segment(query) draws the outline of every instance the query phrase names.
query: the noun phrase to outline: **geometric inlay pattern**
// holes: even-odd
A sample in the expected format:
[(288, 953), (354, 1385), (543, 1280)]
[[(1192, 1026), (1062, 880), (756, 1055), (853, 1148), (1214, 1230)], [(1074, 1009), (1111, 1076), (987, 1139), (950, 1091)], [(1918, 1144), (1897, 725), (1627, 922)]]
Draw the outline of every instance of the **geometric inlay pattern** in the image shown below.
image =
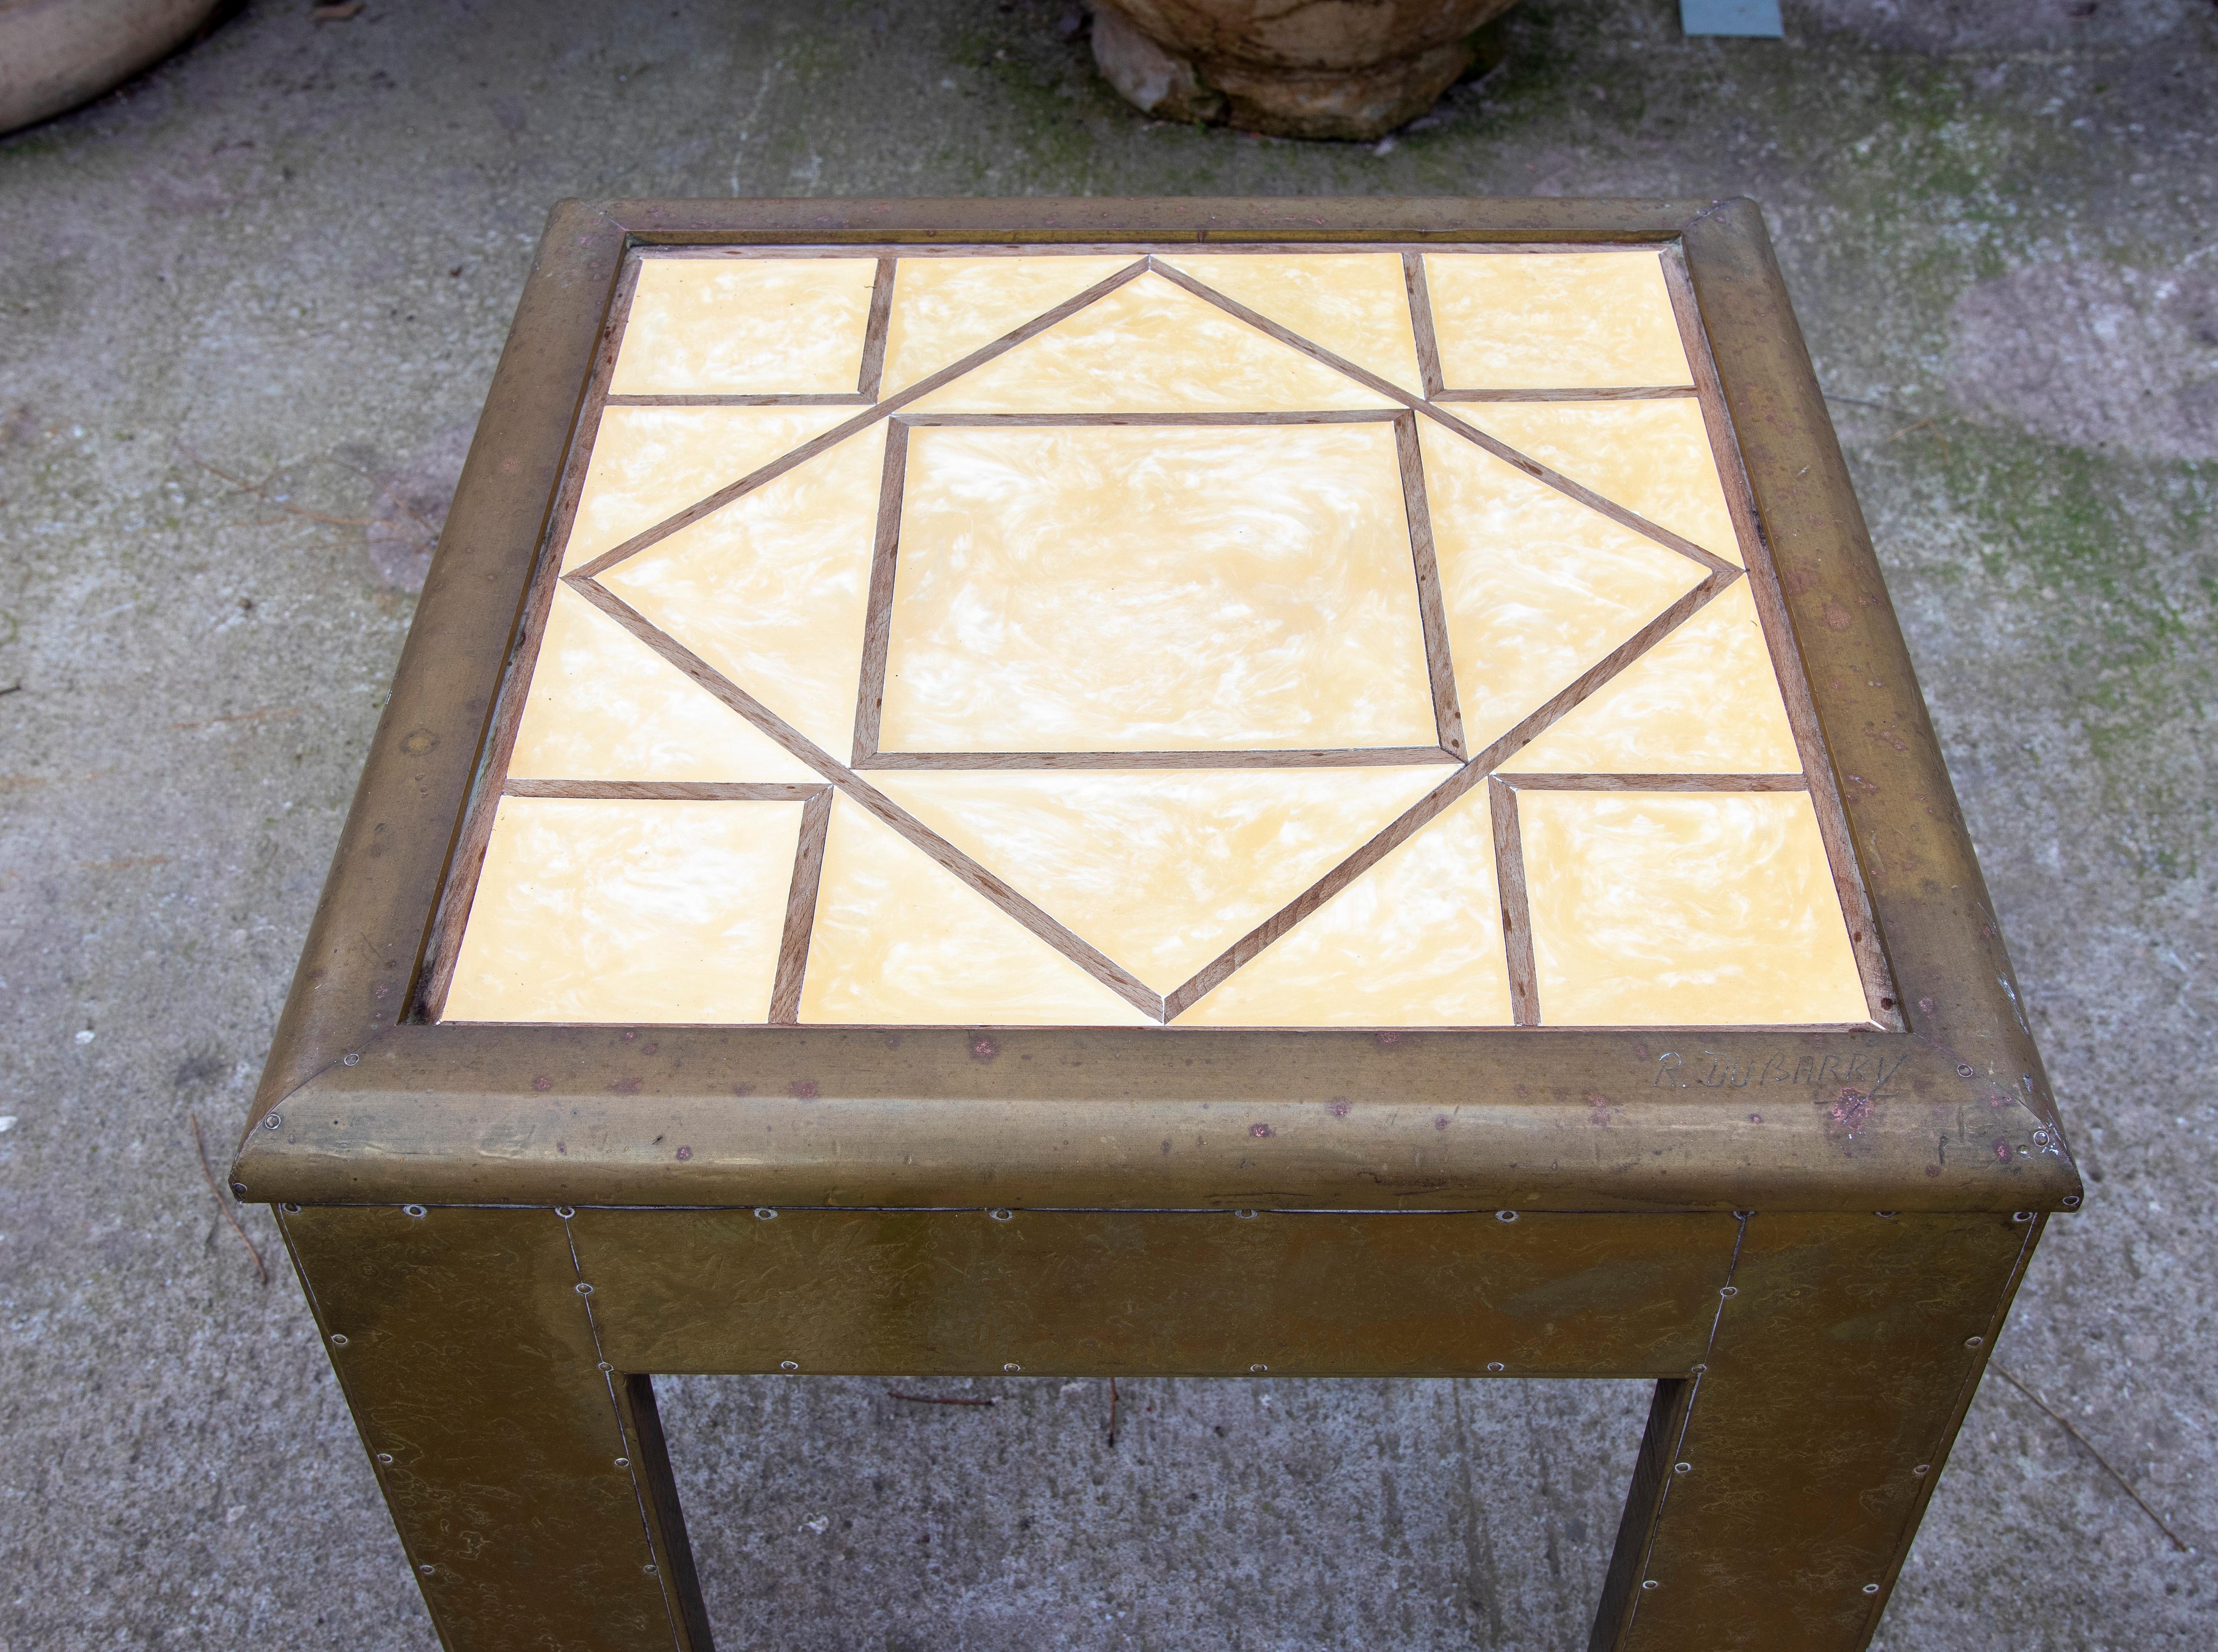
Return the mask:
[(1883, 974), (1832, 783), (1685, 279), (1672, 251), (1263, 247), (1191, 250), (709, 249), (636, 255), (627, 276), (446, 904), (430, 1001), (439, 1019), (474, 1022), (1377, 1028), (1867, 1024)]

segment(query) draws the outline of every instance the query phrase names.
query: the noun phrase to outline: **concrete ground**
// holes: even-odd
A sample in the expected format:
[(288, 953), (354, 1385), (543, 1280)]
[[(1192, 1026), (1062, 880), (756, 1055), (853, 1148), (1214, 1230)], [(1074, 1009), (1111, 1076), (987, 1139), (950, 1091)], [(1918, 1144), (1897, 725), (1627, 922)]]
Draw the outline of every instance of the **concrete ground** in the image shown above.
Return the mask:
[[(1888, 1649), (2206, 1649), (2218, 1643), (2218, 1226), (2211, 1210), (2218, 611), (2218, 9), (2208, 0), (1788, 0), (1786, 42), (1682, 40), (1670, 0), (1527, 0), (1511, 17), (1508, 64), (1379, 146), (1304, 145), (1146, 123), (1096, 82), (1067, 0), (613, 4), (607, 0), (372, 0), (349, 21), (314, 22), (307, 0), (257, 0), (204, 45), (91, 108), (0, 142), (0, 994), (11, 1035), (0, 1055), (0, 1652), (117, 1646), (431, 1647), (435, 1641), (296, 1289), (280, 1268), (263, 1284), (201, 1174), (193, 1120), (220, 1166), (242, 1117), (412, 604), (410, 498), (435, 510), (482, 395), (546, 207), (563, 195), (1511, 193), (1754, 195), (1766, 204), (2091, 1185), (2086, 1210), (2051, 1227), (1879, 1637)], [(1101, 1383), (979, 1383), (996, 1408), (911, 1405), (870, 1382), (668, 1383), (665, 1403), (714, 1615), (726, 1645), (835, 1649), (1568, 1647), (1583, 1643), (1644, 1402), (1627, 1385), (1133, 1382), (1112, 1450)]]

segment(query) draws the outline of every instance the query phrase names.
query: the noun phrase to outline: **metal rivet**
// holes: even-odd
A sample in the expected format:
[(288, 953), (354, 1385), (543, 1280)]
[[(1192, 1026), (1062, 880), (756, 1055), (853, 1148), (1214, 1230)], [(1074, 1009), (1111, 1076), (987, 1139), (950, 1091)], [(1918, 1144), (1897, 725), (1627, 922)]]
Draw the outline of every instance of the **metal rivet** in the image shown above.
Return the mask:
[(343, 1333), (332, 1333), (329, 1339), (331, 1343), (333, 1346), (341, 1347), (347, 1346), (349, 1339)]
[(1983, 1346), (1984, 1339), (1980, 1337), (1975, 1336), (1967, 1340), (1964, 1345), (1967, 1349), (1978, 1349)]
[(1492, 1362), (1487, 1365), (1486, 1370), (1491, 1373), (1501, 1373), (1507, 1368), (1502, 1362)]
[(375, 1455), (375, 1461), (383, 1465), (390, 1465), (395, 1460), (391, 1453), (381, 1452)]
[(430, 1564), (423, 1564), (418, 1567), (419, 1572), (424, 1575), (432, 1575), (435, 1568)]
[(1915, 1476), (1924, 1476), (1930, 1471), (1931, 1467), (1930, 1463), (1921, 1463), (1914, 1468), (1912, 1471)]
[(775, 1209), (769, 1207), (756, 1207), (753, 1213), (757, 1219), (766, 1222), (777, 1220), (778, 1213)]
[(1013, 1210), (1004, 1208), (991, 1210), (988, 1213), (992, 1219), (997, 1222), (1006, 1222), (1013, 1219)]
[(1249, 1369), (1250, 1374), (1263, 1374), (1267, 1372), (1268, 1369), (1267, 1364), (1258, 1363), (1250, 1365)]
[(613, 1370), (613, 1365), (608, 1361), (600, 1361), (598, 1365), (598, 1369), (603, 1372), (609, 1372)]
[(580, 1281), (574, 1287), (576, 1293), (584, 1296), (592, 1295), (593, 1287), (591, 1284)]
[[(299, 1214), (302, 1207), (299, 1203), (288, 1203), (282, 1205), (282, 1209), (288, 1214)], [(235, 1191), (243, 1194), (245, 1191), (244, 1187), (235, 1185)]]
[(1519, 1213), (1512, 1209), (1505, 1210), (1498, 1210), (1495, 1212), (1497, 1221), (1503, 1222), (1514, 1222), (1519, 1219)]
[(613, 1459), (614, 1466), (618, 1469), (628, 1469), (629, 1465), (629, 1459), (626, 1457), (618, 1457)]
[(272, 1113), (265, 1117), (263, 1123), (265, 1129), (275, 1130), (282, 1125), (282, 1115)]
[(657, 1573), (657, 1568), (653, 1562), (642, 1566), (642, 1570), (645, 1575), (653, 1575)]
[(1976, 1069), (1971, 1065), (1967, 1063), (1958, 1063), (1956, 1069), (1959, 1075), (1965, 1078), (1971, 1078), (1975, 1076)]
[(574, 1208), (566, 1205), (559, 1205), (554, 1208), (554, 1213), (561, 1219), (567, 1221), (572, 1219), (575, 1215)]
[(426, 1208), (419, 1204), (409, 1204), (403, 1207), (404, 1214), (412, 1218), (422, 1218), (427, 1215)]
[(1644, 1590), (1653, 1590), (1658, 1587), (1658, 1581), (1651, 1579), (1642, 1581), (1641, 1587)]
[(2081, 1204), (2081, 1195), (2065, 1195), (2059, 1203), (2066, 1209), (2076, 1209)]
[(2034, 1220), (2035, 1213), (2029, 1210), (2014, 1212), (2012, 1218), (2014, 1223), (2023, 1224), (2030, 1222)]
[(1690, 1462), (1680, 1462), (1674, 1464), (1674, 1472), (1679, 1474), (1685, 1474), (1690, 1472), (1693, 1466)]
[(350, 1052), (341, 1057), (342, 1064), (350, 1067), (358, 1065), (362, 1058), (359, 1052)]
[(1868, 1595), (1876, 1595), (1880, 1591), (1880, 1585), (1874, 1583), (1864, 1585), (1862, 1592)]
[(1690, 1366), (1689, 1370), (1690, 1375), (1699, 1376), (1706, 1373), (1707, 1370), (1707, 1364), (1698, 1363)]
[(1005, 1364), (1002, 1368), (1005, 1373), (1013, 1374), (1020, 1371), (1022, 1368), (1020, 1364), (1013, 1362)]
[(799, 1368), (797, 1362), (790, 1360), (781, 1361), (779, 1367), (781, 1370), (790, 1372), (797, 1371)]
[(1738, 1294), (1737, 1286), (1727, 1285), (1720, 1289), (1719, 1294), (1721, 1297), (1730, 1298), (1735, 1296)]
[(1253, 1210), (1237, 1210), (1233, 1212), (1236, 1219), (1248, 1220), (1255, 1220), (1258, 1213)]

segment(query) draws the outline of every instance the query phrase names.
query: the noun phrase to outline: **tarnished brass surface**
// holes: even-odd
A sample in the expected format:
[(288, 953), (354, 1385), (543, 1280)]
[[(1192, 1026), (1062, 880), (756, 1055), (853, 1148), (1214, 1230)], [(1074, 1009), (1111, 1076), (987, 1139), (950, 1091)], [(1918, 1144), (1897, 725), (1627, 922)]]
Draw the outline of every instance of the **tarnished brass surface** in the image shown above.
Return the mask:
[[(1402, 1035), (994, 1031), (988, 1059), (969, 1032), (786, 1030), (455, 1029), (406, 1026), (273, 1110), (280, 1125), (253, 1131), (235, 1175), (256, 1198), (691, 1204), (965, 1205), (1462, 1209), (2028, 1208), (2077, 1193), (2070, 1166), (2033, 1140), (2042, 1123), (1909, 1041), (1881, 1035), (1733, 1035), (1673, 1042), (1611, 1034)], [(1843, 1089), (1878, 1093), (1862, 1122), (1836, 1117)]]
[(2000, 1215), (1839, 1217), (1760, 1213), (1751, 1217), (1712, 1349), (1693, 1379), (1664, 1385), (1614, 1561), (1592, 1647), (1595, 1652), (1702, 1652), (1717, 1649), (1861, 1648), (1869, 1640), (2041, 1226)]
[(772, 1372), (789, 1361), (809, 1373), (960, 1373), (1243, 1375), (1262, 1366), (1276, 1376), (1504, 1374), (1601, 1377), (1682, 1370), (1701, 1358), (1739, 1225), (1730, 1216), (1533, 1216), (1101, 1212), (833, 1212), (796, 1210), (765, 1219), (751, 1211), (579, 1211), (572, 1225), (610, 1358), (627, 1370)]
[(320, 1329), (425, 1599), (447, 1645), (471, 1649), (708, 1648), (704, 1623), (649, 1393), (601, 1364), (588, 1297), (580, 1293), (563, 1222), (551, 1213), (445, 1210), (418, 1215), (391, 1208), (287, 1211), (280, 1217)]
[(2040, 1226), (2007, 1215), (1379, 1215), (401, 1209), (312, 1207), (282, 1217), (338, 1371), (430, 1605), (450, 1646), (707, 1647), (647, 1372), (1031, 1374), (1654, 1376), (1663, 1379), (1595, 1633), (1595, 1649), (1857, 1648), (1868, 1638)]

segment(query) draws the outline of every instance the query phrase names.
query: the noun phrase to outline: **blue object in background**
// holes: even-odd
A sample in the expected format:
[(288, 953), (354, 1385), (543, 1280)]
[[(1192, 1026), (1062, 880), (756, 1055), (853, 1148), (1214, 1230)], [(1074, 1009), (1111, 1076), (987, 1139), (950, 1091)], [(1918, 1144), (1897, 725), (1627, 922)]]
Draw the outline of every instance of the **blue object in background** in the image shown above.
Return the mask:
[(1783, 38), (1783, 24), (1780, 0), (1681, 0), (1682, 30), (1688, 36), (1704, 35)]

